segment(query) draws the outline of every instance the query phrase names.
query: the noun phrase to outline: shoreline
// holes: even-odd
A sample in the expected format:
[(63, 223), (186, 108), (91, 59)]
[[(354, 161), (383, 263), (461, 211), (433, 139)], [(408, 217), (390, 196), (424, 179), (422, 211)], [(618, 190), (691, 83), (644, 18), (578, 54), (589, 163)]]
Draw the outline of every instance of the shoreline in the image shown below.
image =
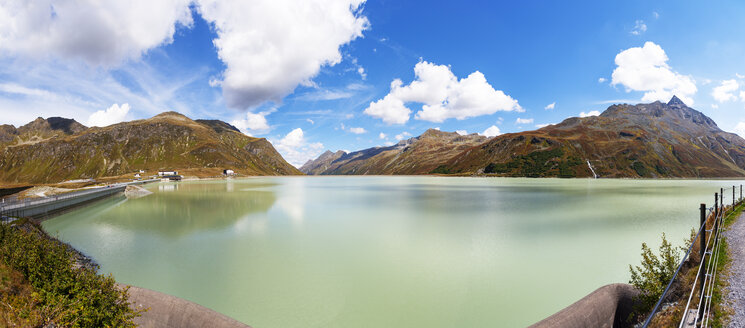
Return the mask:
[[(122, 289), (128, 289), (128, 302), (134, 311), (146, 310), (133, 320), (137, 327), (177, 327), (192, 328), (205, 327), (228, 328), (251, 328), (246, 324), (242, 323), (226, 315), (191, 301), (167, 294), (145, 288), (116, 282), (117, 286)], [(99, 274), (100, 266), (93, 257), (89, 256), (67, 243), (52, 235), (43, 229), (41, 222), (51, 219), (62, 213), (56, 213), (39, 218), (21, 218), (14, 221), (23, 221), (16, 225), (20, 229), (49, 240), (63, 247), (73, 255), (73, 267), (77, 269), (83, 267), (90, 269)], [(71, 209), (91, 205), (93, 201), (78, 205)]]

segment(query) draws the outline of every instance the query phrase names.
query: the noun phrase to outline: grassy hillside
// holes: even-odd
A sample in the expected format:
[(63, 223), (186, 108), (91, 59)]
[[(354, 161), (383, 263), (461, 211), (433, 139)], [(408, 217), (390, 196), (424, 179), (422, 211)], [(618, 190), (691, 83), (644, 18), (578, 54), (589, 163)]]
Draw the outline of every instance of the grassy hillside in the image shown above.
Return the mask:
[(175, 112), (166, 112), (149, 119), (121, 123), (101, 128), (95, 127), (81, 130), (72, 134), (56, 134), (46, 139), (40, 136), (32, 142), (18, 138), (0, 150), (0, 181), (7, 183), (27, 182), (32, 183), (49, 183), (72, 179), (130, 175), (139, 170), (145, 170), (148, 175), (164, 169), (186, 171), (207, 175), (217, 175), (224, 169), (232, 169), (239, 173), (247, 175), (285, 175), (302, 173), (286, 162), (266, 139), (248, 137), (226, 123), (218, 121), (195, 121)]
[(445, 164), (449, 159), (463, 151), (484, 142), (487, 138), (474, 134), (462, 136), (456, 133), (432, 129), (425, 131), (421, 136), (402, 141), (395, 145), (388, 147), (377, 147), (350, 153), (325, 154), (303, 166), (309, 174), (338, 175), (375, 175), (386, 174), (403, 175), (437, 173), (438, 168)]
[(535, 131), (507, 134), (496, 137), (483, 144), (465, 151), (449, 161), (446, 166), (452, 173), (469, 174), (493, 174), (506, 176), (553, 177), (593, 177), (588, 161), (600, 177), (745, 177), (745, 140), (736, 135), (720, 130), (713, 120), (673, 98), (668, 104), (657, 102), (649, 104), (610, 106), (601, 116), (582, 118), (570, 118), (557, 125), (552, 125)]

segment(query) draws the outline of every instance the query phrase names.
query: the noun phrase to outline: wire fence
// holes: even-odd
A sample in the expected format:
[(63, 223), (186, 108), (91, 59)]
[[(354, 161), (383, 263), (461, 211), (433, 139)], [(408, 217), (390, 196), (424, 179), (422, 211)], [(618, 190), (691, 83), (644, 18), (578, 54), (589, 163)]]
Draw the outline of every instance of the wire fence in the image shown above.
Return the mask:
[[(732, 206), (724, 206), (724, 188), (721, 188), (719, 193), (715, 193), (715, 205), (708, 208), (702, 203), (700, 208), (701, 224), (686, 253), (680, 262), (674, 274), (651, 312), (646, 319), (642, 327), (648, 327), (654, 317), (659, 311), (670, 290), (684, 265), (690, 258), (697, 241), (700, 245), (699, 250), (700, 260), (694, 281), (690, 287), (686, 304), (678, 327), (708, 327), (712, 314), (712, 302), (718, 270), (718, 260), (721, 250), (721, 240), (724, 227), (724, 218), (735, 210), (737, 206), (743, 203), (742, 186), (740, 184), (740, 194), (738, 198), (735, 197), (736, 187), (732, 186)], [(696, 303), (697, 308), (692, 309), (692, 301)], [(706, 228), (710, 222), (711, 229)], [(695, 297), (698, 290), (698, 297)]]

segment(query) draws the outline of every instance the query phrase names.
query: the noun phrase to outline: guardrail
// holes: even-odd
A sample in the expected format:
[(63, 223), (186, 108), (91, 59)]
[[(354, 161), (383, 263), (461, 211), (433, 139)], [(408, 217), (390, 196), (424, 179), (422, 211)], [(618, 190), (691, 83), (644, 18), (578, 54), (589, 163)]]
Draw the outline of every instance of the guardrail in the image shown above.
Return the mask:
[(145, 180), (114, 184), (103, 187), (89, 189), (70, 192), (51, 196), (18, 200), (6, 202), (0, 202), (0, 216), (12, 216), (19, 217), (28, 215), (29, 209), (60, 203), (75, 203), (74, 200), (86, 201), (103, 197), (116, 193), (124, 191), (127, 185), (133, 185), (159, 181), (158, 179), (153, 179), (149, 180)]
[[(705, 204), (700, 204), (700, 226), (696, 235), (666, 288), (643, 324), (644, 328), (648, 327), (654, 317), (659, 311), (661, 306), (684, 264), (688, 259), (698, 239), (699, 245), (700, 263), (698, 264), (697, 275), (691, 287), (687, 303), (678, 327), (707, 327), (711, 316), (712, 298), (718, 268), (716, 260), (720, 251), (720, 243), (723, 220), (725, 216), (743, 202), (742, 184), (740, 186), (740, 197), (736, 198), (736, 186), (732, 186), (732, 204), (729, 208), (724, 205), (724, 188), (721, 188), (719, 193), (714, 194), (714, 206), (707, 208)], [(692, 299), (697, 289), (699, 283), (698, 309), (690, 309)], [(711, 229), (707, 229), (707, 224), (712, 220)], [(710, 233), (709, 238), (706, 237), (707, 232)]]

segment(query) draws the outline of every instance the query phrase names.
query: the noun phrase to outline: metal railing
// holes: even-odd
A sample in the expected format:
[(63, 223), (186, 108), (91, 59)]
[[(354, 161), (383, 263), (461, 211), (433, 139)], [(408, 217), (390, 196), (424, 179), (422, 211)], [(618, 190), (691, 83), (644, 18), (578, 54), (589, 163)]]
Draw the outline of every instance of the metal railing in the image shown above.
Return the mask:
[[(715, 193), (715, 205), (707, 209), (705, 204), (701, 204), (700, 211), (700, 220), (701, 224), (696, 235), (664, 291), (645, 321), (642, 327), (648, 327), (655, 315), (660, 311), (660, 307), (684, 264), (688, 260), (697, 240), (701, 243), (699, 248), (700, 257), (696, 277), (693, 282), (685, 308), (682, 312), (679, 328), (686, 326), (686, 322), (693, 326), (707, 327), (711, 316), (712, 302), (718, 268), (718, 257), (720, 252), (724, 218), (733, 211), (739, 205), (743, 203), (742, 185), (740, 185), (740, 198), (735, 198), (736, 187), (732, 186), (732, 206), (728, 208), (724, 205), (724, 188), (721, 188), (719, 193)], [(697, 289), (699, 283), (699, 292), (698, 307), (694, 310), (690, 309), (691, 303)], [(707, 224), (711, 220), (711, 229), (707, 229)], [(706, 232), (710, 232), (709, 238), (706, 237)], [(689, 318), (693, 313), (696, 318)]]
[(146, 180), (113, 184), (102, 187), (93, 188), (69, 192), (50, 196), (34, 198), (28, 198), (20, 200), (5, 201), (5, 200), (0, 201), (0, 215), (9, 215), (15, 211), (39, 205), (49, 204), (63, 200), (70, 199), (92, 194), (103, 193), (110, 190), (115, 190), (134, 184), (141, 184), (158, 181), (158, 179), (154, 179), (150, 180)]

